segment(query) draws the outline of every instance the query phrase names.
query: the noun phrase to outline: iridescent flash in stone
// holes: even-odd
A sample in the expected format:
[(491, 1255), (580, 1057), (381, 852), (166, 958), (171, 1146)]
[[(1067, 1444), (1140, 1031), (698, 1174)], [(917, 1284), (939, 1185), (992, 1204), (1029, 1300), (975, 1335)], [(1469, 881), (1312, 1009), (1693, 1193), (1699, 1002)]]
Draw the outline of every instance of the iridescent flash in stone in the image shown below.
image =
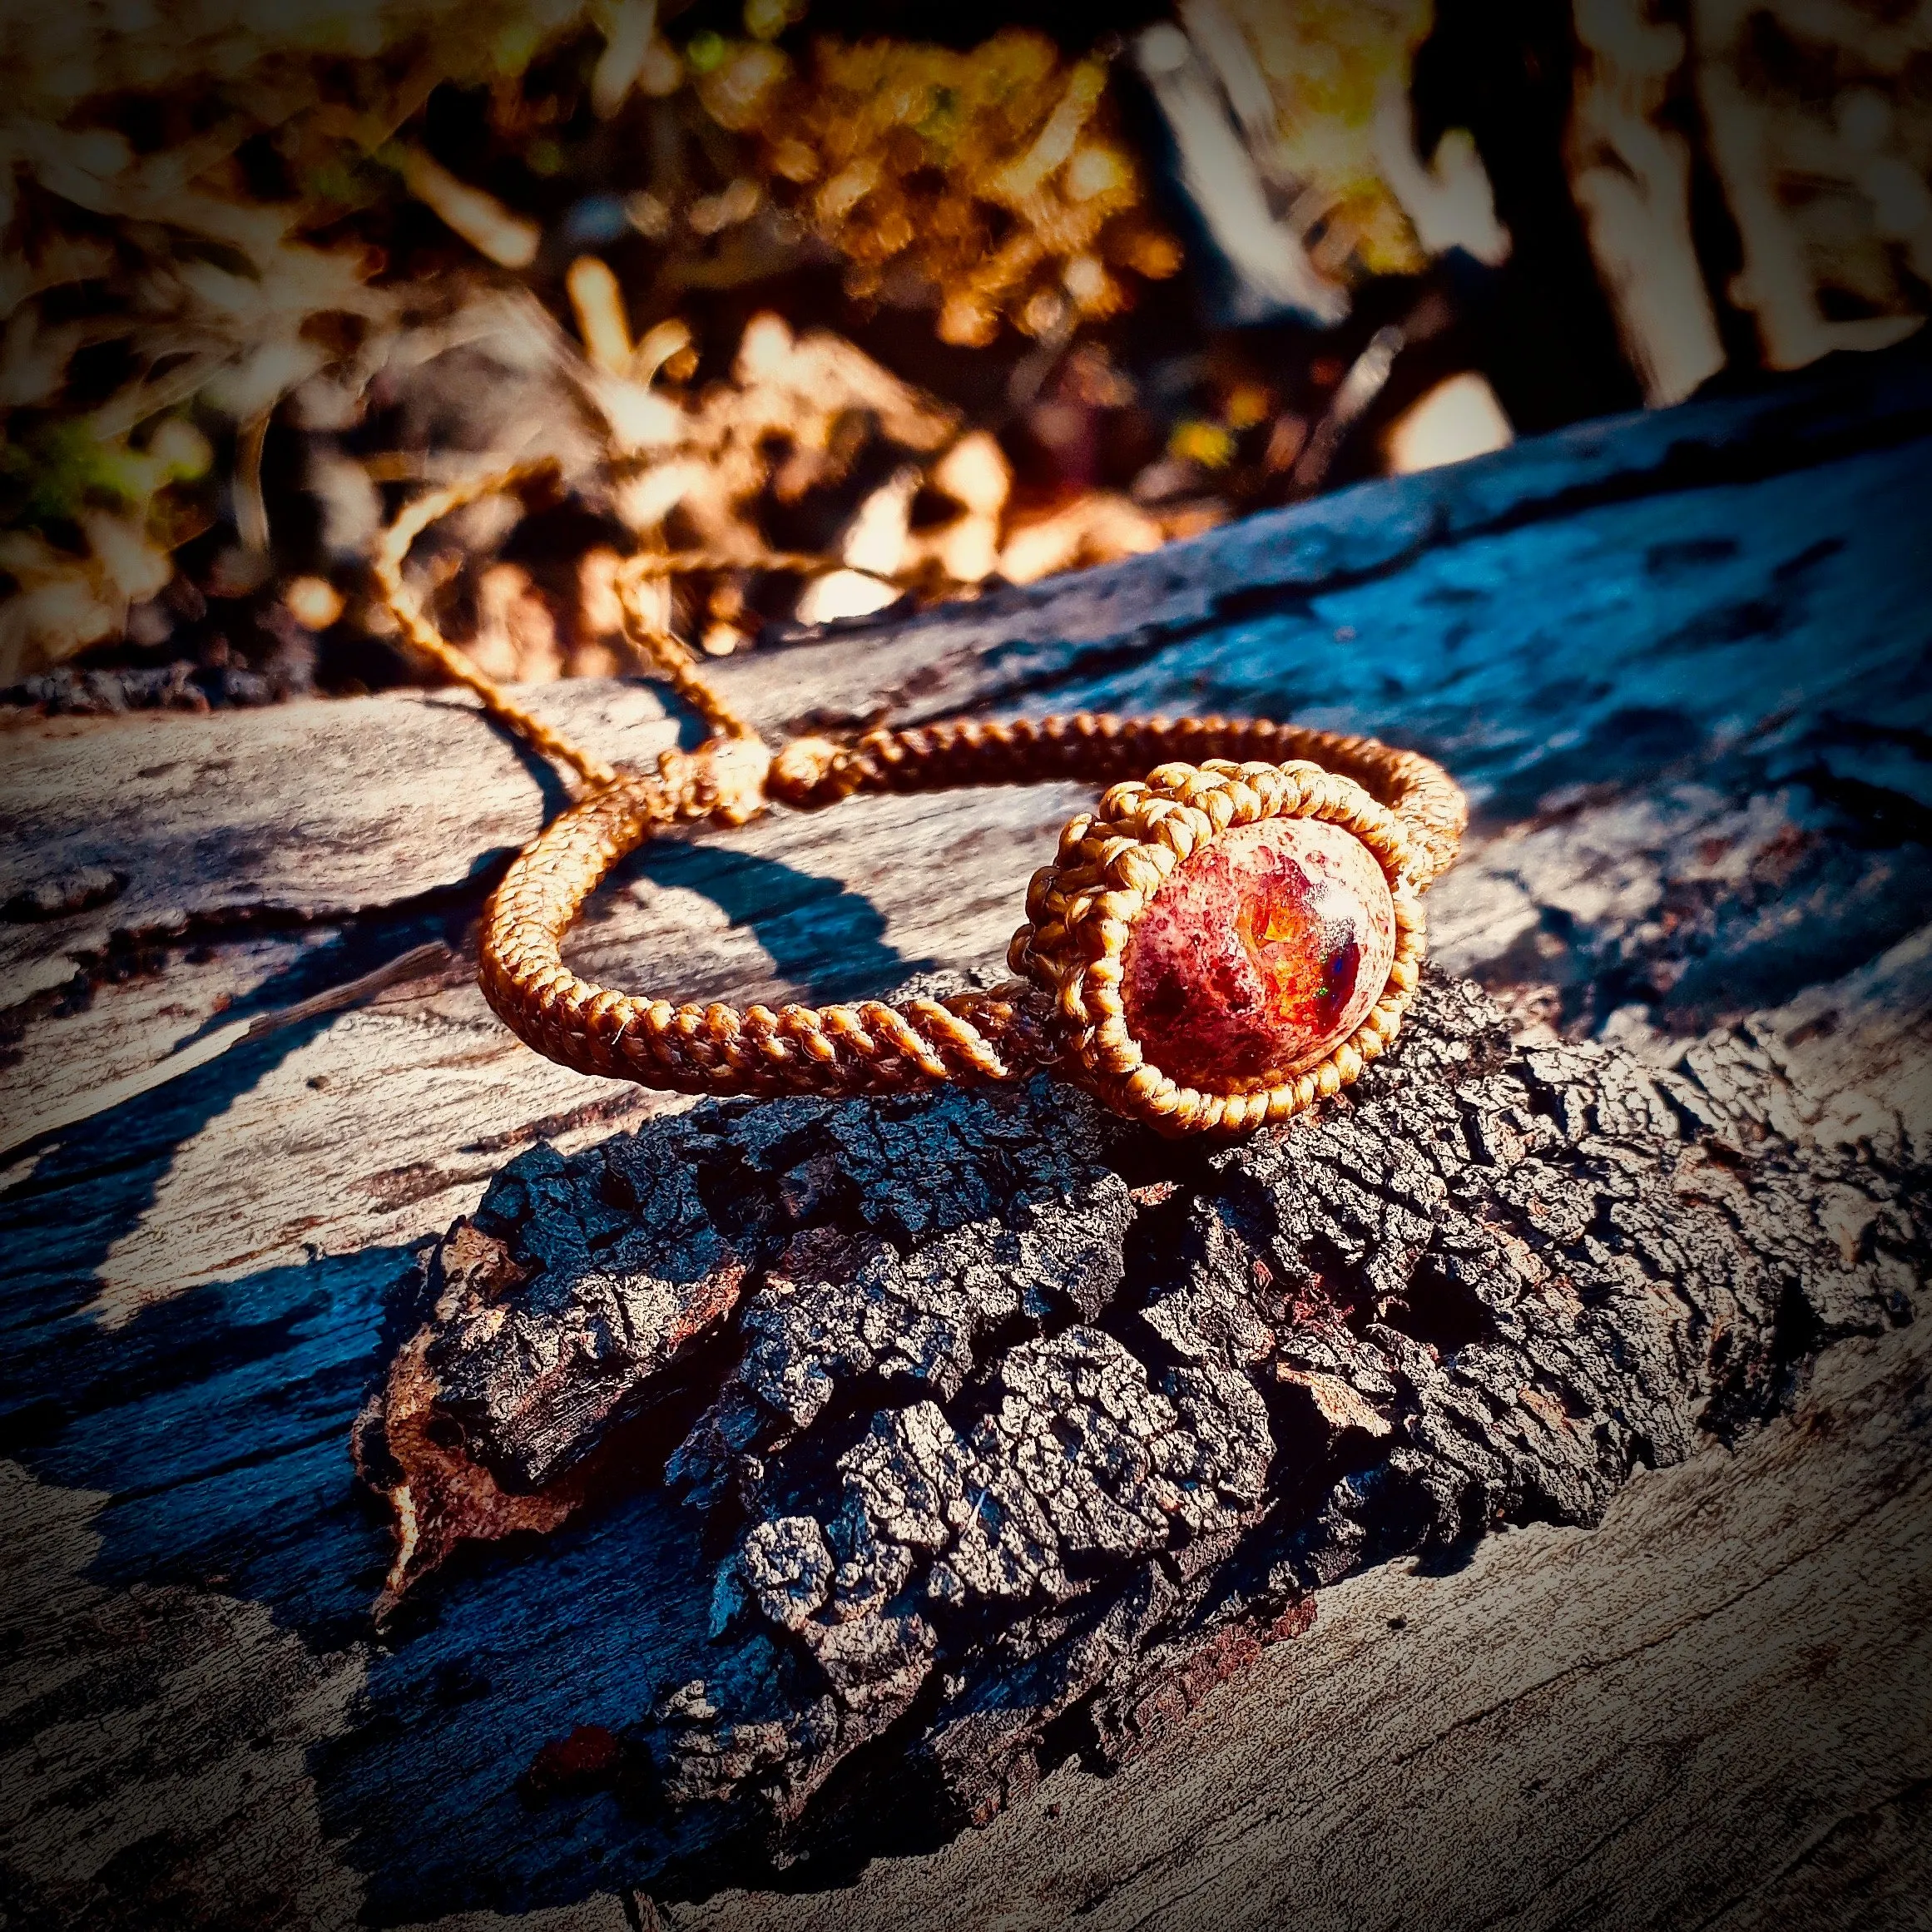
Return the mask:
[(1254, 1091), (1313, 1065), (1357, 1028), (1383, 991), (1395, 953), (1395, 915), (1386, 877), (1374, 855), (1350, 833), (1320, 820), (1278, 817), (1232, 829), (1176, 867), (1136, 924), (1124, 955), (1122, 992), (1129, 1028), (1150, 1063), (1181, 1083), (1212, 1092)]

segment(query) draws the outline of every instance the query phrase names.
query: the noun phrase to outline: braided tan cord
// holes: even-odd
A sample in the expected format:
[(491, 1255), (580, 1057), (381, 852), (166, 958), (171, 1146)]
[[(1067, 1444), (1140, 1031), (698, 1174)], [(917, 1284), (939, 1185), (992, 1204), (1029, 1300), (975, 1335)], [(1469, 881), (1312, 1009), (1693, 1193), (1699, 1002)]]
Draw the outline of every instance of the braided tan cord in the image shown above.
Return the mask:
[(861, 790), (913, 790), (1067, 779), (1102, 783), (1142, 777), (1157, 765), (1223, 760), (1279, 764), (1306, 760), (1354, 780), (1403, 820), (1410, 839), (1410, 879), (1421, 890), (1453, 862), (1468, 817), (1461, 787), (1433, 760), (1369, 739), (1258, 719), (1137, 717), (1083, 713), (1008, 721), (953, 720), (899, 731), (877, 730), (846, 746), (819, 737), (792, 741), (775, 754), (771, 795), (798, 807), (822, 805)]
[(755, 729), (731, 710), (712, 686), (686, 646), (646, 615), (642, 595), (646, 586), (671, 575), (756, 567), (818, 576), (835, 570), (853, 570), (896, 590), (900, 587), (890, 576), (843, 562), (836, 556), (765, 551), (746, 559), (706, 551), (643, 552), (635, 553), (621, 565), (612, 582), (623, 618), (625, 635), (650, 666), (724, 737), (755, 737)]
[(460, 507), (557, 471), (554, 461), (546, 458), (471, 478), (429, 492), (408, 503), (384, 535), (374, 562), (374, 575), (386, 603), (418, 650), (437, 664), (451, 680), (474, 693), (489, 714), (517, 731), (544, 755), (577, 771), (593, 788), (611, 785), (617, 776), (616, 770), (508, 697), (498, 685), (443, 637), (403, 578), (403, 566), (417, 537), (433, 523)]
[(759, 570), (815, 577), (845, 571), (870, 578), (898, 592), (906, 587), (892, 574), (849, 562), (835, 552), (785, 552), (749, 547), (743, 552), (698, 549), (640, 552), (627, 564), (642, 581), (678, 575)]
[(561, 938), (611, 865), (647, 837), (679, 822), (741, 823), (760, 809), (770, 755), (757, 740), (714, 741), (695, 754), (663, 753), (656, 775), (627, 777), (565, 813), (513, 863), (487, 911), (479, 979), (488, 1002), (522, 1038), (550, 1057), (579, 1070), (686, 1092), (721, 1093), (879, 1093), (931, 1082), (1011, 1080), (1039, 1065), (1047, 1055), (1041, 1006), (1022, 985), (896, 1008), (874, 1000), (818, 1008), (682, 1005), (617, 993), (579, 978), (561, 960)]
[(755, 728), (733, 711), (715, 690), (681, 642), (651, 620), (643, 608), (643, 586), (666, 573), (664, 555), (648, 552), (635, 554), (617, 568), (613, 585), (623, 620), (625, 635), (648, 664), (687, 704), (704, 717), (718, 736), (739, 740), (757, 737)]
[[(431, 524), (467, 504), (557, 472), (553, 459), (543, 458), (486, 473), (433, 490), (409, 502), (384, 533), (372, 571), (384, 602), (419, 651), (436, 663), (448, 678), (475, 693), (488, 712), (515, 730), (541, 752), (577, 772), (593, 788), (612, 783), (617, 772), (507, 696), (498, 685), (443, 637), (404, 579), (403, 568), (413, 544)], [(833, 556), (768, 551), (748, 561), (705, 551), (666, 552), (637, 552), (621, 566), (613, 582), (627, 637), (654, 671), (723, 737), (751, 738), (756, 731), (718, 696), (684, 644), (646, 615), (642, 594), (645, 585), (669, 576), (699, 571), (756, 567), (815, 574), (850, 567)], [(860, 569), (889, 585), (892, 579)]]

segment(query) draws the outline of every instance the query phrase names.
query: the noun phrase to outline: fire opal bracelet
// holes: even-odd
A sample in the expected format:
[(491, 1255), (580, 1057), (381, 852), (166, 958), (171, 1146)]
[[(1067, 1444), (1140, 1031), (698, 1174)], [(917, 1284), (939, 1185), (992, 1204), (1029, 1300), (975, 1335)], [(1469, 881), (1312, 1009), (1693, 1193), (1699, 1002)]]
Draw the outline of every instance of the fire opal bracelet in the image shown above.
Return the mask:
[[(803, 738), (774, 753), (753, 736), (716, 738), (695, 754), (666, 753), (654, 775), (619, 776), (564, 814), (517, 859), (489, 906), (483, 941), (482, 986), (493, 1007), (528, 1044), (579, 1070), (691, 1092), (876, 1095), (931, 1082), (1012, 1081), (1046, 1068), (1167, 1132), (1244, 1129), (1280, 1120), (1350, 1081), (1394, 1039), (1414, 992), (1425, 938), (1419, 894), (1453, 859), (1467, 813), (1462, 792), (1433, 761), (1376, 743), (1258, 721), (1132, 719), (1078, 716), (869, 733), (850, 746)], [(1008, 960), (1018, 980), (944, 999), (736, 1009), (628, 995), (585, 982), (562, 964), (560, 943), (581, 907), (614, 862), (659, 830), (680, 822), (742, 824), (774, 801), (810, 810), (860, 791), (908, 791), (1063, 778), (1117, 782), (1063, 830), (1055, 863), (1035, 873)]]
[[(725, 705), (681, 646), (644, 616), (651, 557), (632, 558), (617, 582), (629, 636), (716, 734), (695, 752), (666, 751), (652, 772), (617, 772), (519, 706), (443, 640), (402, 582), (401, 560), (415, 533), (474, 489), (432, 492), (399, 518), (377, 572), (388, 600), (414, 643), (541, 751), (580, 773), (587, 792), (518, 855), (486, 910), (478, 978), (493, 1008), (531, 1047), (577, 1070), (692, 1093), (879, 1096), (938, 1082), (1011, 1082), (1045, 1069), (1165, 1132), (1236, 1132), (1281, 1120), (1352, 1081), (1394, 1040), (1415, 991), (1425, 938), (1419, 894), (1453, 862), (1468, 814), (1464, 793), (1435, 762), (1377, 742), (1265, 721), (1078, 716), (871, 731), (847, 744), (805, 736), (773, 750)], [(586, 982), (563, 963), (563, 935), (612, 864), (649, 837), (677, 825), (742, 825), (775, 802), (807, 810), (863, 792), (908, 792), (1066, 778), (1106, 785), (1096, 807), (1063, 828), (1054, 862), (1034, 874), (1008, 959), (1015, 980), (944, 998), (737, 1009), (630, 994)]]

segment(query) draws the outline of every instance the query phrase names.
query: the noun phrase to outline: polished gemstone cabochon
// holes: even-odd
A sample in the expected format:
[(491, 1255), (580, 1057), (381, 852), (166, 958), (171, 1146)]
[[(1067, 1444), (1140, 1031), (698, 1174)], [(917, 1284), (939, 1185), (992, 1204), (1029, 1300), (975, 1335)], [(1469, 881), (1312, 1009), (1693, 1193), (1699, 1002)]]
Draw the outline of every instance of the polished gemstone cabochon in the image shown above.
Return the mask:
[(1255, 1091), (1315, 1065), (1362, 1023), (1384, 988), (1395, 954), (1395, 914), (1386, 877), (1375, 855), (1351, 833), (1319, 820), (1278, 817), (1231, 829), (1177, 865), (1136, 924), (1124, 954), (1122, 993), (1128, 1026), (1149, 1063), (1179, 1082), (1209, 1092)]

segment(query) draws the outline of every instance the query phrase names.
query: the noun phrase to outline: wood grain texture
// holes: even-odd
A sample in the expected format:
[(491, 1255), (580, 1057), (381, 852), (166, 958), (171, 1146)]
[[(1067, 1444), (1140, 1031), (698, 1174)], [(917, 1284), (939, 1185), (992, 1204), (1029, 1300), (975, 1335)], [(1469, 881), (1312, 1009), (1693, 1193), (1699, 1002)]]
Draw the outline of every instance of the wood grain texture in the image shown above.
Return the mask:
[[(661, 1100), (562, 1073), (520, 1048), (459, 979), (250, 1046), (17, 1161), (0, 1191), (10, 1538), (0, 1896), (19, 1924), (201, 1925), (632, 1924), (676, 1833), (595, 1794), (532, 1811), (515, 1785), (541, 1746), (585, 1725), (625, 1726), (661, 1692), (713, 1567), (656, 1492), (615, 1494), (547, 1541), (458, 1562), (383, 1636), (368, 1621), (389, 1556), (385, 1525), (352, 1487), (347, 1433), (389, 1349), (409, 1259), (538, 1137), (569, 1152), (651, 1117)], [(1453, 472), (1362, 488), (1105, 572), (728, 665), (732, 697), (764, 721), (929, 716), (964, 706), (1252, 710), (1383, 733), (1446, 759), (1479, 803), (1470, 855), (1431, 896), (1439, 962), (1482, 980), (1523, 1024), (1603, 1036), (1662, 1066), (1717, 1028), (1776, 1010), (1852, 1142), (1890, 1122), (1922, 1134), (1923, 1037), (1884, 987), (1910, 960), (1932, 884), (1932, 605), (1921, 512), (1932, 387), (1917, 363), (1867, 361), (1772, 392), (1553, 438)], [(1919, 1327), (1828, 1353), (1800, 1419), (1628, 1487), (1596, 1532), (1515, 1531), (1448, 1576), (1375, 1570), (1319, 1594), (1320, 1617), (1107, 1781), (1067, 1767), (993, 1826), (817, 1899), (761, 1893), (653, 1905), (668, 1924), (887, 1923), (1012, 1912), (1015, 1925), (1250, 1923), (1304, 1908), (1319, 1922), (1911, 1924), (1926, 1863), (1924, 1649), (1925, 1436)], [(561, 793), (463, 705), (439, 697), (7, 731), (4, 935), (11, 1092), (42, 1094), (131, 1069), (211, 1023), (303, 996), (434, 936), (462, 944), (489, 877)], [(866, 800), (644, 857), (602, 898), (579, 956), (627, 982), (734, 998), (881, 990), (923, 968), (993, 959), (1070, 793)], [(645, 757), (679, 730), (646, 689), (556, 687), (539, 700), (611, 755)], [(881, 859), (909, 839), (924, 856), (917, 876)]]
[(781, 1900), (733, 1892), (669, 1915), (679, 1927), (768, 1932), (997, 1922), (1018, 1932), (1076, 1925), (1102, 1928), (1426, 1925), (1919, 1925), (1932, 1865), (1926, 1812), (1932, 1786), (1932, 1642), (1921, 1613), (1932, 1539), (1932, 1426), (1924, 1329), (1835, 1350), (1792, 1419), (1630, 1486), (1591, 1532), (1531, 1527), (1491, 1538), (1450, 1576), (1389, 1565), (1325, 1592), (1315, 1628), (1215, 1691), (1143, 1758), (1102, 1779), (1068, 1766), (993, 1824), (926, 1858), (880, 1860), (851, 1888)]

